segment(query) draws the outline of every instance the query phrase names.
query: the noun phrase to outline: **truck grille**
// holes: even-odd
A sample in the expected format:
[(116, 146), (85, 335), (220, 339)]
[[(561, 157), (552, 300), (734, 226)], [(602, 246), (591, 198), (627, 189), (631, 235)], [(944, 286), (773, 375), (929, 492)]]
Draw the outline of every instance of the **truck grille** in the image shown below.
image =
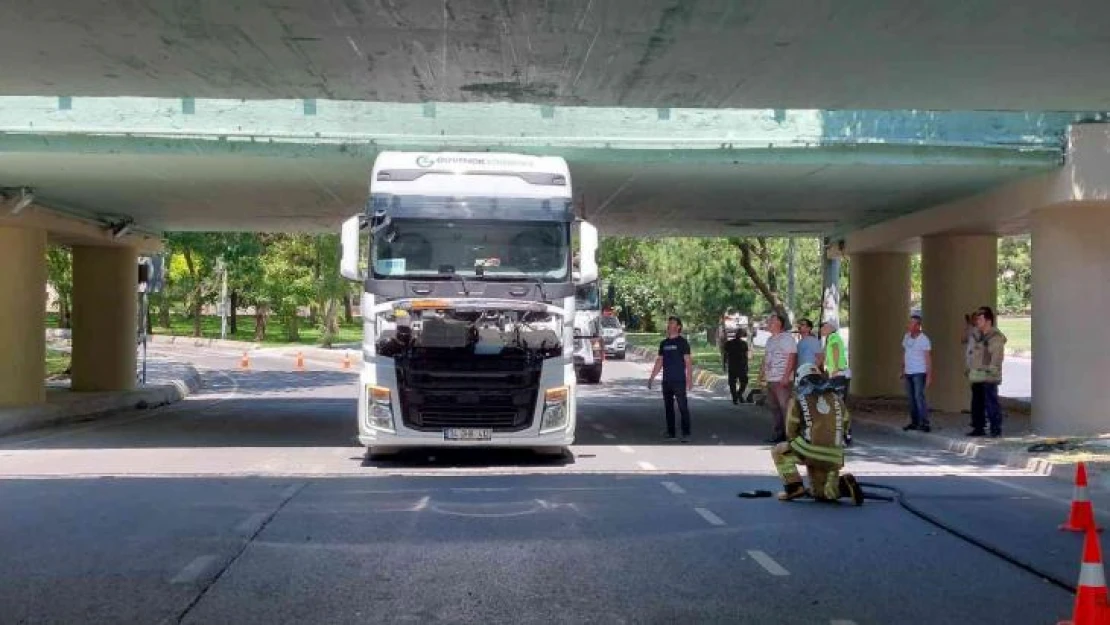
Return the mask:
[(502, 432), (520, 431), (531, 427), (539, 386), (539, 367), (521, 358), (513, 358), (502, 355), (478, 356), (471, 353), (433, 357), (416, 355), (397, 365), (401, 392), (402, 420), (406, 427), (422, 431), (438, 431), (451, 427), (488, 428)]

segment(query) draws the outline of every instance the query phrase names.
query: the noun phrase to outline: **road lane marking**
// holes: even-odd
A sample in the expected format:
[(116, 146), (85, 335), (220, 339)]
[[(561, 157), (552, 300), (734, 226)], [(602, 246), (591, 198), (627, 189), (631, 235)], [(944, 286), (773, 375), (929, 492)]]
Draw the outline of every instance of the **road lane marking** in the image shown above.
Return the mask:
[(749, 550), (747, 553), (769, 573), (775, 576), (786, 576), (790, 574), (788, 571), (763, 551), (757, 550)]
[(236, 527), (236, 532), (249, 534), (255, 532), (266, 520), (269, 516), (269, 513), (255, 513), (250, 516), (241, 522)]
[(650, 463), (645, 461), (641, 461), (637, 464), (644, 470), (651, 471), (656, 470), (656, 467)]
[(589, 426), (596, 430), (600, 432), (605, 430), (605, 428), (603, 425), (596, 423), (590, 423)]
[(430, 499), (430, 495), (425, 495), (409, 510), (412, 512), (418, 512), (422, 511), (426, 509), (429, 503)]
[(720, 526), (727, 524), (722, 519), (709, 510), (704, 508), (694, 508), (695, 511), (711, 525)]
[(669, 491), (674, 494), (679, 495), (687, 493), (682, 487), (677, 484), (669, 481), (665, 481), (660, 483)]
[(619, 445), (618, 448), (621, 452), (630, 454), (634, 453), (634, 449), (626, 445)]
[(614, 439), (618, 438), (614, 434), (607, 432), (606, 432), (602, 434), (603, 437), (607, 439)]
[(188, 584), (195, 583), (212, 564), (216, 562), (217, 558), (215, 555), (203, 555), (196, 558), (182, 569), (180, 573), (171, 580), (171, 584)]

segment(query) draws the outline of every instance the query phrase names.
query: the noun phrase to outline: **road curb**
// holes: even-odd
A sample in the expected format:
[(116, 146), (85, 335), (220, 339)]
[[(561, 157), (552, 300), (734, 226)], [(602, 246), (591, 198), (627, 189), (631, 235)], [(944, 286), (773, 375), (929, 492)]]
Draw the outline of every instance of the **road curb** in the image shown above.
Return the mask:
[(197, 347), (221, 347), (252, 351), (260, 349), (262, 345), (256, 342), (249, 342), (210, 338), (154, 334), (148, 336), (149, 342), (153, 344), (182, 344)]
[(201, 388), (202, 382), (199, 372), (191, 364), (176, 363), (185, 369), (185, 374), (164, 384), (115, 393), (90, 393), (85, 401), (61, 404), (48, 404), (12, 409), (0, 409), (0, 436), (16, 434), (56, 426), (95, 420), (108, 414), (124, 410), (146, 410), (172, 404), (184, 399)]
[[(990, 445), (984, 445), (965, 438), (956, 438), (931, 432), (906, 432), (899, 426), (863, 417), (853, 414), (853, 420), (882, 429), (900, 437), (926, 443), (931, 447), (950, 452), (963, 457), (980, 459), (999, 464), (1012, 468), (1025, 470), (1066, 483), (1074, 483), (1075, 469), (1073, 464), (1051, 462), (1025, 451), (1000, 449)], [(1110, 475), (1099, 481), (1110, 483)]]

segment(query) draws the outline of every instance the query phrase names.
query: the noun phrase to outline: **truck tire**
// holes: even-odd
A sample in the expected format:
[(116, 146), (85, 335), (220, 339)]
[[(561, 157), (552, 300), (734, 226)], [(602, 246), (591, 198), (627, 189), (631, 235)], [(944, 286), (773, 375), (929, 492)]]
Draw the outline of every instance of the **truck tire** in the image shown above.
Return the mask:
[(565, 457), (567, 452), (567, 448), (560, 446), (546, 446), (544, 447), (540, 447), (534, 448), (534, 453), (547, 459), (549, 458), (553, 460)]
[(586, 368), (583, 369), (583, 376), (588, 383), (594, 384), (598, 384), (601, 380), (603, 367), (599, 363), (596, 367)]
[(367, 447), (366, 458), (371, 461), (388, 460), (399, 454), (399, 448), (395, 447), (377, 446)]

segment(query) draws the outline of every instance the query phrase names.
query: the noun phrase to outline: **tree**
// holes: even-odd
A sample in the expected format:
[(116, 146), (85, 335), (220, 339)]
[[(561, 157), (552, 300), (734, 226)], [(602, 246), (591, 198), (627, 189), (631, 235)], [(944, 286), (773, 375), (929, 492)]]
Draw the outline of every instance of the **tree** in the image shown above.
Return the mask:
[(59, 312), (58, 321), (58, 327), (66, 329), (71, 328), (72, 294), (73, 290), (72, 255), (69, 248), (53, 245), (48, 247), (47, 256), (48, 282), (54, 290), (57, 299)]
[(1027, 314), (1031, 307), (1032, 286), (1031, 241), (1030, 236), (1017, 236), (1015, 237), (1001, 237), (998, 242), (998, 300), (997, 305), (999, 312), (1009, 314)]
[(317, 256), (311, 236), (303, 234), (287, 235), (267, 235), (264, 244), (265, 252), (260, 256), (261, 282), (257, 291), (256, 307), (260, 312), (256, 314), (256, 338), (258, 330), (258, 320), (264, 324), (266, 311), (272, 311), (282, 323), (285, 330), (284, 340), (297, 343), (300, 339), (299, 329), (300, 321), (299, 310), (311, 304), (318, 291), (314, 278), (314, 266)]

